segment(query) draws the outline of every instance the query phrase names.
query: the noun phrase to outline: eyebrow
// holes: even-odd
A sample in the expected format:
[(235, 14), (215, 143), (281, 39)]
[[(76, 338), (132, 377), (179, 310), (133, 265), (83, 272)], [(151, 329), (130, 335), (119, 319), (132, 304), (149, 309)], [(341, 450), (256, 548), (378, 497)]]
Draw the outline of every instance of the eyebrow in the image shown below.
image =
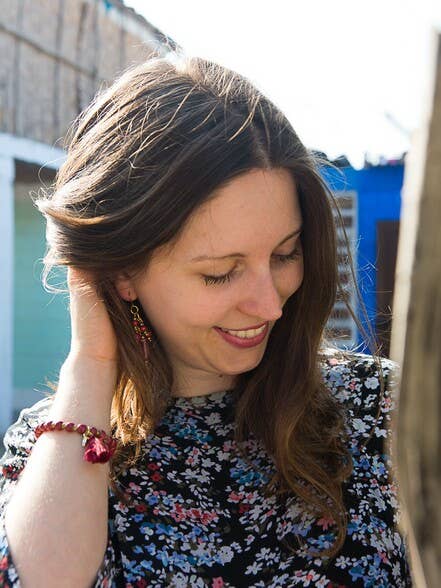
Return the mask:
[[(226, 255), (218, 256), (213, 256), (203, 255), (195, 257), (190, 260), (192, 262), (211, 260), (219, 260), (231, 258), (243, 258), (247, 256), (242, 253), (231, 253)], [(295, 236), (300, 235), (302, 228), (301, 226), (291, 233), (282, 240), (277, 246), (278, 247), (285, 243), (287, 241)]]

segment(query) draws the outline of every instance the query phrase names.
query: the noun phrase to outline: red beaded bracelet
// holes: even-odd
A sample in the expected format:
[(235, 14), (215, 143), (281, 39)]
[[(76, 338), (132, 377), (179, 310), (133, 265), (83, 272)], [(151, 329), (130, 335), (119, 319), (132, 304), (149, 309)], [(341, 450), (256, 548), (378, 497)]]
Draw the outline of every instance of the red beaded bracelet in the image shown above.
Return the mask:
[(84, 424), (76, 425), (72, 422), (66, 423), (60, 421), (56, 423), (50, 421), (39, 424), (34, 430), (36, 439), (43, 433), (47, 431), (57, 431), (64, 430), (68, 432), (77, 432), (83, 435), (82, 445), (85, 449), (83, 460), (93, 463), (105, 463), (111, 458), (115, 451), (117, 443), (116, 439), (110, 436), (103, 430), (98, 430), (94, 427), (90, 427)]

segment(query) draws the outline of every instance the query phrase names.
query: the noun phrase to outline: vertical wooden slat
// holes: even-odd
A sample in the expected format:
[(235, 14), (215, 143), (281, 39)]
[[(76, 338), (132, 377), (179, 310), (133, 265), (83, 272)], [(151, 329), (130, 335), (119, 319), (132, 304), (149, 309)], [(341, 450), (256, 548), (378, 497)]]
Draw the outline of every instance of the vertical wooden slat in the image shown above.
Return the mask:
[(435, 58), (434, 73), (425, 122), (410, 153), (406, 168), (395, 287), (391, 355), (401, 366), (399, 410), (395, 420), (396, 434), (393, 451), (395, 455), (401, 494), (405, 506), (404, 519), (410, 542), (413, 572), (416, 588), (439, 588), (441, 584), (441, 191), (441, 33), (435, 33)]

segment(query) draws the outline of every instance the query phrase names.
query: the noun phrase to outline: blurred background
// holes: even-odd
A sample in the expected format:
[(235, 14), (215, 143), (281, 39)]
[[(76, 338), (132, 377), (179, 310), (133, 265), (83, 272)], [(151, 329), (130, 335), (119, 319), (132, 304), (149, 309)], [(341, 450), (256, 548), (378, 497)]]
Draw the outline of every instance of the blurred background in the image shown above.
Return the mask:
[[(98, 89), (109, 83), (127, 67), (175, 49), (215, 60), (244, 74), (283, 110), (306, 146), (336, 166), (322, 170), (338, 199), (355, 264), (357, 282), (369, 317), (362, 317), (351, 288), (348, 293), (363, 325), (369, 323), (383, 345), (382, 354), (388, 355), (396, 257), (406, 156), (424, 117), (426, 78), (432, 57), (433, 29), (441, 26), (441, 5), (433, 1), (374, 0), (370, 2), (311, 0), (307, 2), (226, 0), (217, 6), (194, 0), (156, 3), (140, 1), (96, 0), (0, 0), (0, 313), (0, 439), (21, 409), (40, 400), (47, 380), (55, 380), (70, 347), (68, 297), (47, 293), (41, 285), (42, 259), (45, 252), (45, 223), (29, 197), (42, 186), (49, 186), (64, 158), (62, 138), (77, 115), (87, 106)], [(340, 346), (363, 348), (363, 338), (342, 302), (337, 302), (329, 324)], [(349, 284), (349, 270), (340, 247), (340, 276), (343, 284)], [(62, 272), (50, 281), (62, 283)]]

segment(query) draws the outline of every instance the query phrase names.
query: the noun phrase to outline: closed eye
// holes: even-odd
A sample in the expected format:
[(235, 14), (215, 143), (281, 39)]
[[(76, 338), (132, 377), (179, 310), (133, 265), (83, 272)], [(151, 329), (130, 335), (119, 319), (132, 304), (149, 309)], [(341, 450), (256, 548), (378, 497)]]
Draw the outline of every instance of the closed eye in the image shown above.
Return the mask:
[(296, 247), (292, 253), (284, 255), (275, 255), (275, 256), (278, 260), (279, 261), (283, 263), (289, 261), (297, 259), (300, 256), (301, 252), (299, 247)]
[[(227, 282), (230, 282), (236, 273), (235, 269), (223, 275), (217, 276), (203, 275), (202, 277), (204, 280), (206, 285), (214, 285), (223, 284)], [(275, 254), (274, 256), (278, 262), (283, 264), (295, 260), (301, 256), (301, 247), (296, 247), (290, 254), (282, 255)]]

